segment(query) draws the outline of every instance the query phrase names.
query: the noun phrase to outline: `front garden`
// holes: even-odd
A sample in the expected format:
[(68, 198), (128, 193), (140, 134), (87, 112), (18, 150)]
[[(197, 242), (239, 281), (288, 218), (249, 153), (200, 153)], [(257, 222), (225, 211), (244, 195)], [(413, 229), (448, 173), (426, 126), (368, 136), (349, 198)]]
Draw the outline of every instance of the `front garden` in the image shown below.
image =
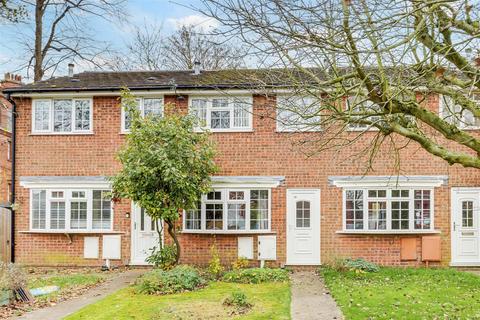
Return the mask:
[(480, 319), (480, 277), (477, 275), (452, 269), (400, 268), (379, 268), (374, 265), (354, 262), (342, 267), (328, 267), (320, 269), (325, 281), (347, 320), (365, 319)]
[(223, 266), (217, 265), (213, 259), (208, 270), (198, 270), (192, 267), (181, 265), (169, 270), (155, 269), (147, 273), (138, 279), (135, 285), (121, 290), (96, 303), (84, 308), (67, 319), (208, 319), (224, 319), (228, 318), (243, 319), (290, 319), (290, 288), (288, 271), (282, 269), (238, 268), (223, 273)]

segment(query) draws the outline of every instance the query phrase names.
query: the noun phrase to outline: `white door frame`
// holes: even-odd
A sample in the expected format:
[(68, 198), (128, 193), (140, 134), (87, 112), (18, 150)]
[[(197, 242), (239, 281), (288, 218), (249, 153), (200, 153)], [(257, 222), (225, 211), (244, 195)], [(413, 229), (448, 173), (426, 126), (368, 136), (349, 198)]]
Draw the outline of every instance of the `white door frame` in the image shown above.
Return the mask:
[[(476, 196), (477, 204), (480, 203), (480, 188), (474, 187), (455, 187), (451, 189), (451, 214), (450, 218), (451, 222), (450, 226), (451, 246), (451, 259), (450, 266), (480, 266), (480, 251), (479, 254), (479, 259), (476, 261), (461, 261), (458, 257), (458, 252), (459, 240), (456, 230), (460, 227), (456, 223), (457, 216), (458, 210), (457, 212), (458, 201), (462, 194), (467, 194), (476, 193), (475, 198)], [(480, 216), (476, 216), (476, 222), (474, 221), (474, 225), (477, 229), (476, 232), (480, 238), (479, 230), (478, 230), (480, 222)], [(475, 210), (474, 212), (474, 218), (475, 220)]]
[[(286, 265), (321, 265), (321, 190), (318, 188), (288, 188), (286, 194), (286, 210), (285, 214), (286, 228)], [(296, 193), (301, 194), (302, 192), (312, 194), (313, 192), (315, 197), (318, 202), (318, 212), (310, 212), (311, 225), (312, 229), (316, 227), (311, 223), (315, 221), (315, 219), (312, 219), (316, 213), (318, 217), (318, 222), (316, 226), (318, 232), (313, 231), (313, 240), (311, 241), (316, 241), (317, 243), (316, 247), (318, 248), (318, 260), (309, 262), (304, 262), (292, 261), (291, 256), (289, 259), (289, 249), (292, 250), (291, 241), (289, 246), (289, 241), (291, 229), (289, 223), (289, 213), (290, 195)], [(292, 228), (296, 228), (293, 225)]]
[[(147, 262), (143, 261), (137, 261), (133, 259), (137, 256), (135, 251), (137, 244), (136, 242), (137, 238), (137, 230), (135, 229), (135, 225), (137, 213), (137, 210), (141, 210), (139, 209), (141, 208), (136, 205), (135, 205), (132, 200), (131, 205), (130, 221), (131, 223), (131, 239), (130, 250), (131, 248), (130, 260), (129, 264), (132, 265), (149, 265)], [(164, 245), (164, 233), (162, 233), (162, 242)]]

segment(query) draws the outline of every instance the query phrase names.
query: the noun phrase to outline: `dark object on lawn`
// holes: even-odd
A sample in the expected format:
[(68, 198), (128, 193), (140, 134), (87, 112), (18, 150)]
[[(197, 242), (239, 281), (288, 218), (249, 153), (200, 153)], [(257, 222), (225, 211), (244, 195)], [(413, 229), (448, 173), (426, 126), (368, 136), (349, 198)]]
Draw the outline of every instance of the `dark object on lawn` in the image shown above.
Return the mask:
[(30, 294), (29, 290), (22, 287), (20, 287), (18, 288), (13, 290), (15, 298), (19, 301), (28, 302), (33, 302), (34, 300), (33, 296)]

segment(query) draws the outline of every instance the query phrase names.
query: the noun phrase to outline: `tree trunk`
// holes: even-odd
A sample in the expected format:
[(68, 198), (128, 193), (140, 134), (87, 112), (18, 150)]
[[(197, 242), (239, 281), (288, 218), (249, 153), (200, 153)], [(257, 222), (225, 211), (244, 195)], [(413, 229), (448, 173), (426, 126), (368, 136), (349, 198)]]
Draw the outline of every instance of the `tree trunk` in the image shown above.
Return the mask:
[(44, 0), (37, 0), (35, 8), (35, 34), (34, 57), (34, 81), (40, 81), (43, 76), (43, 54), (42, 49), (43, 27), (44, 4)]
[(162, 250), (163, 248), (162, 238), (163, 230), (163, 222), (161, 223), (159, 223), (159, 219), (155, 219), (156, 229), (157, 233), (159, 237), (159, 249)]
[(176, 234), (175, 227), (175, 222), (168, 219), (164, 221), (167, 223), (168, 229), (167, 229), (169, 234), (172, 238), (175, 244), (176, 248), (176, 260), (175, 264), (178, 264), (180, 259), (180, 252), (181, 254), (180, 245)]

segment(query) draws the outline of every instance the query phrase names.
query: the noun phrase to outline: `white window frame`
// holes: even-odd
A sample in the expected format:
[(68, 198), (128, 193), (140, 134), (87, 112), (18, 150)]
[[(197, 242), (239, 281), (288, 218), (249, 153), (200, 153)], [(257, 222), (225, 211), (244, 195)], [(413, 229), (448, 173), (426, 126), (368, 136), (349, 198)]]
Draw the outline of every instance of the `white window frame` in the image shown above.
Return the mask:
[[(464, 130), (480, 130), (480, 125), (467, 125), (465, 117), (465, 113), (463, 113), (461, 117), (460, 117), (456, 115), (452, 114), (451, 110), (446, 110), (445, 105), (444, 96), (440, 94), (438, 95), (439, 103), (439, 114), (441, 118), (450, 123), (455, 123), (459, 122), (457, 126), (461, 129)], [(455, 119), (453, 122), (446, 117), (456, 117), (459, 119)], [(474, 99), (478, 103), (480, 108), (480, 95), (476, 94), (479, 98), (478, 100)], [(451, 99), (451, 98), (447, 96), (447, 99)], [(465, 111), (470, 112), (469, 110), (465, 110)], [(473, 114), (471, 116), (475, 117)]]
[[(207, 200), (206, 195), (202, 195), (201, 204), (201, 229), (186, 229), (186, 213), (184, 210), (182, 217), (182, 225), (183, 233), (198, 233), (213, 234), (217, 233), (224, 234), (226, 233), (231, 234), (238, 234), (247, 233), (251, 234), (258, 233), (271, 233), (271, 223), (272, 219), (271, 212), (272, 211), (271, 204), (271, 189), (269, 188), (254, 187), (250, 188), (216, 188), (211, 191), (222, 192), (222, 200)], [(250, 223), (251, 212), (250, 203), (250, 192), (253, 190), (263, 190), (268, 191), (268, 229), (250, 229)], [(236, 229), (232, 230), (228, 230), (228, 203), (245, 203), (246, 205), (245, 229), (241, 230)], [(223, 203), (223, 226), (222, 230), (206, 229), (206, 202), (211, 203)], [(244, 200), (229, 200), (228, 197), (230, 191), (244, 191)]]
[[(113, 202), (111, 202), (111, 219), (109, 228), (93, 229), (92, 225), (93, 221), (93, 190), (112, 190), (109, 188), (100, 187), (87, 188), (81, 186), (77, 187), (62, 188), (56, 187), (35, 187), (30, 190), (29, 230), (32, 232), (53, 233), (100, 233), (112, 231), (114, 223), (114, 209)], [(72, 192), (76, 191), (85, 192), (87, 205), (87, 229), (71, 229), (71, 202), (77, 198), (72, 198)], [(51, 202), (59, 199), (57, 198), (52, 198), (52, 192), (59, 192), (57, 191), (64, 192), (64, 196), (61, 200), (65, 202), (65, 229), (51, 229), (50, 223), (51, 213)], [(33, 192), (46, 190), (46, 215), (45, 228), (33, 228)]]
[[(206, 122), (205, 126), (200, 126), (194, 129), (197, 131), (201, 131), (208, 130), (212, 132), (246, 132), (253, 131), (253, 96), (251, 95), (226, 96), (220, 95), (210, 95), (208, 96), (196, 95), (193, 96), (189, 96), (188, 100), (188, 106), (189, 114), (193, 113), (192, 112), (192, 101), (197, 99), (202, 100), (206, 100)], [(246, 110), (248, 118), (248, 127), (234, 127), (234, 103), (239, 100), (243, 101), (250, 107)], [(229, 111), (230, 115), (230, 128), (211, 128), (211, 115), (212, 111)], [(228, 106), (224, 108), (212, 108), (212, 99), (224, 99), (228, 101)]]
[(276, 100), (276, 131), (279, 132), (321, 132), (322, 130), (321, 126), (298, 125), (294, 125), (288, 124), (283, 123), (280, 118), (281, 110), (283, 110), (279, 107), (283, 101), (290, 99), (306, 99), (311, 100), (311, 103), (314, 103), (316, 98), (315, 97), (301, 96), (297, 96), (277, 95)]
[[(363, 187), (352, 186), (343, 188), (342, 193), (342, 233), (377, 233), (384, 234), (407, 233), (431, 233), (435, 231), (435, 212), (434, 187), (424, 187), (420, 186), (416, 187), (377, 187), (373, 186)], [(357, 190), (363, 190), (363, 229), (347, 229), (346, 222), (346, 195), (347, 191), (354, 191)], [(409, 229), (392, 229), (392, 201), (401, 201), (408, 198), (396, 197), (392, 197), (392, 190), (409, 190), (409, 195), (408, 199), (409, 203)], [(430, 191), (430, 228), (426, 229), (415, 229), (414, 220), (415, 222), (414, 209), (414, 196), (415, 190), (426, 190)], [(375, 200), (386, 201), (386, 229), (369, 229), (368, 210), (368, 203)], [(386, 190), (386, 197), (382, 198), (372, 198), (368, 196), (368, 190)]]
[[(93, 134), (93, 98), (89, 98), (61, 97), (63, 98), (48, 99), (44, 98), (38, 99), (32, 99), (31, 122), (31, 133), (39, 135), (45, 134), (52, 135), (68, 135), (89, 134)], [(58, 132), (54, 131), (54, 100), (71, 100), (71, 109), (72, 113), (71, 124), (71, 131), (66, 131)], [(75, 127), (76, 118), (75, 105), (75, 101), (88, 101), (89, 103), (90, 114), (89, 125), (89, 130), (77, 130)], [(49, 116), (48, 129), (44, 130), (39, 130), (35, 128), (35, 117), (37, 102), (41, 102), (41, 101), (49, 103)]]
[[(162, 117), (164, 116), (165, 108), (165, 102), (164, 95), (160, 95), (158, 96), (138, 97), (133, 97), (140, 102), (139, 103), (138, 108), (142, 117), (144, 117), (144, 100), (147, 99), (157, 99), (161, 100), (161, 109)], [(125, 128), (126, 122), (125, 124), (126, 117), (126, 113), (125, 109), (122, 104), (121, 109), (121, 133), (125, 134), (130, 132), (130, 129)]]

